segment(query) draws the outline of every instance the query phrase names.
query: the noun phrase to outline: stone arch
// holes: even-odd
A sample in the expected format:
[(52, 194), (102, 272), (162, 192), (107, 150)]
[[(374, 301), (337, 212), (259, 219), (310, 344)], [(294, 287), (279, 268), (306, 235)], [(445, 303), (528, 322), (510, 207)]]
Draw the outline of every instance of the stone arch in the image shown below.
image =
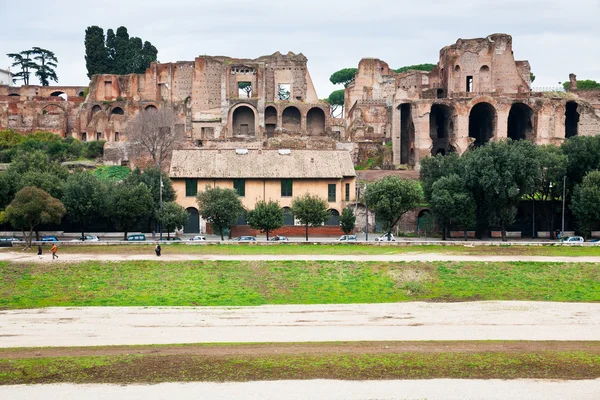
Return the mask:
[(79, 97), (85, 97), (85, 93), (84, 91), (80, 91), (78, 94)]
[(186, 209), (188, 214), (188, 218), (186, 223), (184, 227), (184, 233), (200, 233), (200, 227), (199, 214), (198, 210), (194, 207), (190, 207)]
[(250, 136), (255, 136), (256, 132), (256, 115), (255, 110), (246, 104), (241, 104), (232, 109), (231, 118), (232, 136), (241, 136), (245, 137)]
[(321, 108), (315, 107), (309, 110), (307, 114), (307, 135), (323, 135), (325, 132), (325, 123), (326, 119), (325, 112)]
[(50, 94), (50, 97), (60, 97), (64, 99), (62, 100), (66, 100), (68, 99), (68, 95), (64, 92), (62, 91), (55, 91)]
[(60, 113), (62, 113), (66, 114), (68, 112), (63, 108), (64, 106), (57, 104), (46, 104), (46, 105), (42, 107), (42, 113), (44, 113), (44, 111), (53, 110), (60, 110), (59, 114)]
[(276, 127), (277, 127), (278, 117), (276, 108), (272, 106), (265, 107), (265, 112), (264, 116), (266, 133), (268, 138), (273, 137)]
[(417, 220), (417, 227), (416, 231), (419, 232), (422, 230), (422, 226), (423, 222), (422, 221), (424, 217), (428, 214), (431, 214), (431, 210), (427, 209), (423, 209), (418, 213)]
[(328, 212), (330, 216), (328, 220), (325, 224), (327, 226), (339, 226), (340, 224), (340, 212), (335, 209), (329, 209)]
[(497, 118), (496, 109), (489, 103), (485, 102), (481, 102), (473, 106), (469, 114), (469, 136), (473, 141), (473, 146), (479, 146), (484, 144), (491, 140), (495, 135)]
[(289, 106), (285, 108), (282, 114), (282, 127), (289, 131), (300, 131), (301, 127), (301, 114), (298, 108), (294, 106)]
[(578, 135), (578, 128), (579, 124), (580, 114), (578, 110), (578, 104), (574, 101), (567, 101), (565, 109), (565, 138), (569, 138)]
[(450, 143), (454, 135), (454, 125), (453, 123), (454, 109), (444, 104), (432, 104), (429, 117), (430, 131), (430, 136), (432, 143), (431, 154), (434, 156), (438, 154), (446, 155), (450, 150)]
[(20, 97), (20, 94), (16, 93), (12, 93), (7, 95), (10, 97)]
[(154, 105), (148, 105), (143, 109), (146, 111), (156, 111), (157, 109), (158, 108)]
[(526, 140), (524, 139), (532, 140), (534, 135), (534, 113), (530, 106), (523, 103), (514, 103), (511, 107), (508, 117), (508, 126), (507, 137), (513, 140)]
[(290, 207), (284, 207), (282, 208), (283, 214), (283, 225), (286, 226), (291, 226), (295, 225), (295, 222), (293, 213)]
[(115, 107), (110, 111), (110, 115), (124, 115), (124, 110), (120, 107)]
[(486, 65), (482, 65), (479, 71), (479, 84), (478, 91), (481, 92), (490, 92), (491, 90), (491, 77), (490, 70), (489, 66)]
[(101, 106), (97, 105), (94, 105), (91, 110), (91, 112), (92, 116), (101, 111), (102, 111), (102, 110)]

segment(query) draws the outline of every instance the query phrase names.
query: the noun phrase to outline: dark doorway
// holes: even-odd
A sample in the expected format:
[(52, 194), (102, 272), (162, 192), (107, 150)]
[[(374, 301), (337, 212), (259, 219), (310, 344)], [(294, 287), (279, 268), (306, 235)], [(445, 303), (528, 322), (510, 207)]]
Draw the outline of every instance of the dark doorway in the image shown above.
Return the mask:
[(565, 122), (565, 138), (569, 138), (578, 135), (578, 127), (580, 115), (577, 109), (578, 107), (576, 102), (571, 101), (566, 103)]
[(533, 110), (528, 105), (521, 103), (516, 103), (511, 106), (508, 118), (508, 128), (507, 137), (513, 140), (519, 140), (532, 139), (534, 131), (533, 126)]
[(275, 128), (276, 130), (277, 120), (277, 111), (274, 107), (270, 106), (265, 108), (265, 112), (264, 116), (265, 120), (265, 126), (267, 137), (270, 138), (274, 136)]
[(200, 228), (199, 221), (199, 213), (197, 209), (193, 207), (191, 207), (186, 209), (186, 210), (188, 214), (188, 219), (184, 227), (184, 233), (199, 233), (200, 231), (199, 226)]
[(431, 153), (432, 155), (441, 154), (445, 155), (449, 150), (450, 145), (449, 144), (453, 134), (452, 110), (448, 106), (441, 104), (433, 104), (431, 108), (429, 121), (430, 125), (430, 137), (432, 141), (432, 148)]
[(412, 151), (414, 146), (414, 125), (412, 119), (411, 103), (405, 103), (400, 106), (401, 119), (400, 128), (401, 129), (400, 136), (400, 152), (401, 164), (405, 164), (414, 165), (414, 151)]
[(469, 93), (473, 91), (473, 76), (467, 76), (466, 79), (466, 92)]
[(340, 222), (339, 221), (339, 217), (340, 215), (338, 211), (334, 209), (329, 209), (328, 212), (330, 216), (329, 220), (325, 223), (325, 225), (330, 226), (339, 226)]
[(325, 121), (326, 119), (324, 111), (320, 108), (315, 107), (309, 110), (307, 114), (307, 135), (321, 135), (325, 133)]
[(289, 207), (283, 207), (283, 217), (284, 215), (283, 221), (283, 225), (286, 226), (293, 226), (294, 224), (294, 217), (292, 211)]
[(300, 111), (295, 107), (291, 106), (286, 108), (283, 112), (282, 117), (282, 124), (283, 128), (289, 131), (295, 132), (299, 132), (301, 127), (301, 116)]
[(254, 111), (250, 108), (246, 106), (241, 106), (234, 110), (233, 115), (232, 122), (233, 136), (254, 136), (255, 118)]
[(493, 106), (488, 103), (482, 102), (474, 106), (471, 110), (469, 117), (469, 137), (475, 139), (473, 146), (479, 146), (485, 144), (494, 136), (496, 127), (496, 112)]

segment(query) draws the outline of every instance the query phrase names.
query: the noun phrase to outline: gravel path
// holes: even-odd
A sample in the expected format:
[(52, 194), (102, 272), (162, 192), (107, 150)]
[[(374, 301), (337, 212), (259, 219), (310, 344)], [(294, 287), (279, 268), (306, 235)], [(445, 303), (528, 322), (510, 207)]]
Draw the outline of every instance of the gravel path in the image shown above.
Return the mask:
[(600, 396), (600, 380), (557, 381), (539, 380), (422, 380), (390, 381), (350, 381), (312, 380), (310, 381), (276, 381), (236, 383), (168, 383), (152, 385), (78, 385), (68, 384), (0, 386), (0, 398), (5, 399), (35, 400), (39, 399), (52, 400), (111, 400), (116, 399), (139, 400), (187, 399), (220, 400), (238, 399), (251, 400), (279, 400), (283, 399), (296, 400), (314, 399), (325, 400), (424, 400), (505, 400), (509, 399), (530, 400), (597, 400)]
[(52, 261), (51, 256), (47, 255), (41, 260), (34, 254), (26, 254), (18, 252), (0, 252), (0, 261), (27, 262), (42, 262), (46, 263), (53, 262), (100, 261), (154, 260), (173, 261), (209, 260), (218, 261), (347, 261), (364, 262), (368, 261), (379, 262), (422, 261), (426, 262), (443, 261), (472, 262), (514, 262), (518, 261), (531, 262), (551, 262), (558, 263), (575, 262), (600, 263), (600, 256), (578, 256), (574, 257), (548, 256), (525, 256), (517, 255), (501, 256), (469, 255), (427, 254), (416, 254), (364, 255), (216, 255), (194, 254), (163, 254), (160, 258), (152, 254), (87, 254), (60, 253), (58, 260)]
[(510, 301), (506, 302), (488, 301), (461, 303), (409, 303), (330, 305), (298, 305), (247, 307), (111, 307), (55, 308), (0, 311), (0, 347), (81, 346), (218, 342), (280, 342), (457, 340), (600, 340), (600, 304), (583, 303), (527, 302)]

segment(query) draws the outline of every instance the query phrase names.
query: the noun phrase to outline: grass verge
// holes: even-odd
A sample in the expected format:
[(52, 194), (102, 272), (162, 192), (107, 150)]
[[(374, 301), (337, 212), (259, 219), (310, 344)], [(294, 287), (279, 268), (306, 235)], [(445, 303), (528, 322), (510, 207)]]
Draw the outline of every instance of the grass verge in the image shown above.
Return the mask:
[(532, 300), (582, 302), (600, 302), (600, 265), (592, 263), (547, 263), (525, 262), (489, 263), (475, 262), (385, 262), (279, 261), (262, 262), (254, 261), (217, 261), (166, 262), (152, 261), (90, 262), (77, 263), (0, 263), (0, 309), (35, 308), (57, 306), (252, 306), (268, 304), (336, 304), (416, 301)]

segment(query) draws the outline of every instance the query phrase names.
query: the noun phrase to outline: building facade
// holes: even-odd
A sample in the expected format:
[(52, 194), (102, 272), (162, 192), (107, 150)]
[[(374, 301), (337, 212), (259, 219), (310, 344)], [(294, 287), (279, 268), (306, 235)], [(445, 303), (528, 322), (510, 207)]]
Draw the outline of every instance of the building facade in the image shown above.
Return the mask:
[(8, 70), (0, 69), (0, 85), (4, 85), (11, 86), (13, 85), (13, 77), (12, 73)]

